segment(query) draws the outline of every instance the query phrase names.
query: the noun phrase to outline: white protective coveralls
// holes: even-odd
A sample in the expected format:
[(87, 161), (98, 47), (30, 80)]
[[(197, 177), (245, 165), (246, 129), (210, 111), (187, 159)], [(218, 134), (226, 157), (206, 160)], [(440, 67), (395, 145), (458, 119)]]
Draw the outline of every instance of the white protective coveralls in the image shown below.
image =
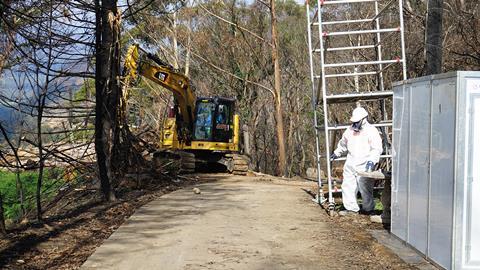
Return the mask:
[(383, 151), (382, 140), (376, 127), (370, 124), (365, 118), (361, 129), (356, 133), (351, 126), (344, 132), (342, 137), (338, 144), (334, 154), (339, 157), (347, 153), (347, 156), (343, 171), (342, 196), (344, 208), (347, 210), (358, 212), (359, 208), (356, 197), (358, 191), (360, 191), (363, 203), (362, 210), (369, 212), (374, 210), (373, 189), (374, 182), (373, 180), (355, 175), (357, 171), (365, 171), (366, 164), (369, 160), (378, 164), (380, 156)]

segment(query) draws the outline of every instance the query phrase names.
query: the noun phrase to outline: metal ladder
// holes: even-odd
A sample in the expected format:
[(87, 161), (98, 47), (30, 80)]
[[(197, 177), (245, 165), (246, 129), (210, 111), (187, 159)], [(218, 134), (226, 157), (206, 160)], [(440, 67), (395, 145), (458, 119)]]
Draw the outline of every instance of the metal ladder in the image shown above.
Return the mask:
[[(316, 142), (316, 160), (318, 188), (316, 202), (327, 207), (330, 212), (335, 206), (333, 193), (338, 190), (334, 186), (332, 175), (332, 165), (329, 157), (332, 151), (330, 134), (349, 128), (348, 124), (333, 123), (329, 118), (331, 112), (329, 107), (338, 104), (357, 104), (378, 101), (379, 112), (382, 116), (382, 121), (372, 124), (382, 131), (384, 146), (388, 148), (381, 158), (391, 158), (389, 146), (386, 142), (388, 138), (388, 129), (392, 127), (392, 122), (388, 117), (386, 100), (392, 98), (393, 92), (385, 84), (394, 80), (407, 80), (403, 16), (403, 0), (316, 0), (312, 8), (307, 0), (306, 4), (309, 59), (312, 90), (312, 102), (314, 117), (314, 126)], [(326, 173), (326, 181), (321, 179), (322, 159), (325, 163)], [(324, 195), (323, 184), (327, 184), (328, 198)], [(321, 136), (323, 136), (323, 156), (321, 149)], [(351, 114), (351, 109), (345, 109), (345, 113)], [(340, 158), (335, 161), (342, 161), (346, 158)], [(360, 87), (361, 81), (366, 86)], [(323, 126), (319, 125), (321, 119)]]

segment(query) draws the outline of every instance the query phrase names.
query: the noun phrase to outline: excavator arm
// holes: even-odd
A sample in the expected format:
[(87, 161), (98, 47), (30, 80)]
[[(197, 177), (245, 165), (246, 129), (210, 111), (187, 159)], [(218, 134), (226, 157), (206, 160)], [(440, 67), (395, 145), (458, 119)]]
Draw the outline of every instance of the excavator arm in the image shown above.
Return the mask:
[(175, 105), (179, 108), (176, 112), (177, 122), (177, 127), (179, 130), (180, 140), (190, 142), (193, 128), (196, 97), (190, 85), (188, 77), (174, 70), (172, 66), (164, 62), (156, 56), (146, 52), (140, 48), (138, 43), (129, 47), (125, 60), (124, 66), (126, 82), (136, 80), (140, 76), (145, 77), (171, 91), (174, 97)]

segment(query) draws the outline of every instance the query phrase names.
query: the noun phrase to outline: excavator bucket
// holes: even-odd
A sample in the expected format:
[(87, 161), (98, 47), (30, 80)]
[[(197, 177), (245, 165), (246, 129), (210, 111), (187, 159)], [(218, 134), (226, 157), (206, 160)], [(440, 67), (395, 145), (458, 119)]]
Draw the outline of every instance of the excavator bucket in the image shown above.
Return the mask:
[(139, 48), (137, 44), (133, 45), (131, 45), (128, 49), (127, 53), (125, 57), (124, 66), (127, 72), (127, 73), (124, 75), (132, 80), (134, 80), (137, 78), (138, 74), (138, 64), (139, 52)]

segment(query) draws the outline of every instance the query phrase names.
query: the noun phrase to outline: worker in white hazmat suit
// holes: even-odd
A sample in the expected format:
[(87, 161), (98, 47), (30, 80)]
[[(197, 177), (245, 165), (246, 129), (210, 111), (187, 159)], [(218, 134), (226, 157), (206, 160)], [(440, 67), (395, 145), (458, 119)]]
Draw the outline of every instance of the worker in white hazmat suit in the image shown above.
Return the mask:
[(358, 176), (356, 171), (372, 171), (376, 163), (378, 163), (380, 156), (383, 151), (382, 140), (377, 129), (367, 121), (368, 113), (363, 107), (358, 107), (352, 112), (351, 122), (351, 126), (345, 131), (334, 152), (330, 158), (333, 160), (343, 155), (347, 154), (346, 160), (343, 171), (342, 196), (343, 205), (346, 210), (340, 212), (341, 215), (356, 214), (360, 209), (357, 203), (357, 194), (359, 190), (362, 198), (362, 211), (368, 213), (374, 210), (373, 188), (374, 182), (370, 179)]

